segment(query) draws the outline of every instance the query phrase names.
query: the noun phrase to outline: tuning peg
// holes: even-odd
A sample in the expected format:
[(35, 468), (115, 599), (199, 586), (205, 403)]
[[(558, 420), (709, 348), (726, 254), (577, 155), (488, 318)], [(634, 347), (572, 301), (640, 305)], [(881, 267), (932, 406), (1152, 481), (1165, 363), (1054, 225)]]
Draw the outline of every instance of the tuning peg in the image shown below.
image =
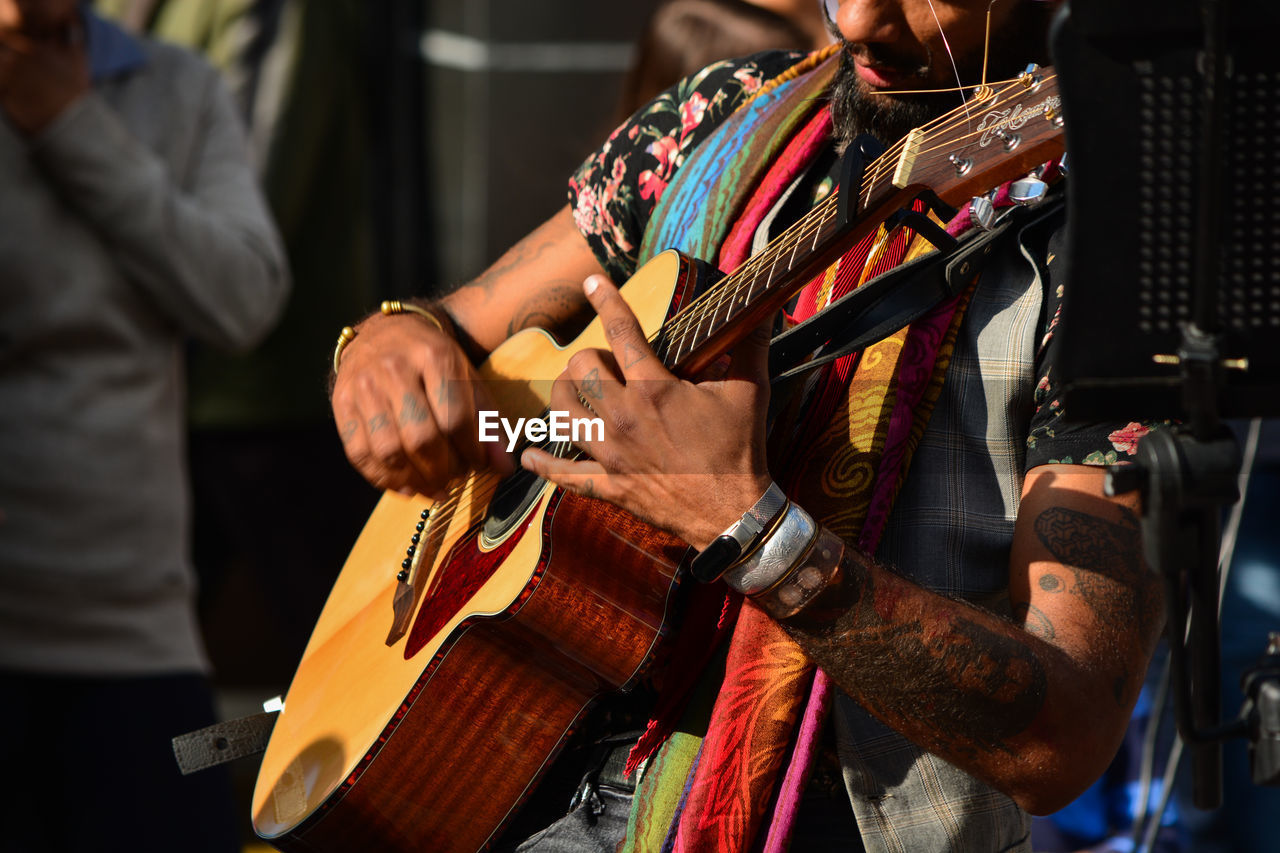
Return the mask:
[(975, 196), (971, 201), (969, 207), (969, 215), (971, 223), (976, 227), (984, 231), (990, 231), (994, 227), (996, 215), (994, 204), (985, 196)]
[(1014, 203), (1025, 206), (1034, 206), (1043, 201), (1047, 194), (1048, 186), (1044, 181), (1034, 177), (1028, 177), (1011, 183), (1009, 189), (1009, 197)]

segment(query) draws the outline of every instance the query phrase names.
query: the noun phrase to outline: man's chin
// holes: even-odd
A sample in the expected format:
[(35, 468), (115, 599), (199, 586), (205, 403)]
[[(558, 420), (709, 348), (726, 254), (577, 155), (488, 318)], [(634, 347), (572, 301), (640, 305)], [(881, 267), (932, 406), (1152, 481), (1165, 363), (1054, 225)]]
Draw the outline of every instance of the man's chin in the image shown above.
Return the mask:
[[(854, 57), (855, 52), (870, 64), (877, 59), (893, 65), (905, 65), (904, 58), (878, 54), (846, 44), (832, 95), (832, 112), (835, 136), (842, 148), (862, 133), (870, 133), (887, 146), (899, 140), (912, 130), (962, 105), (970, 92), (922, 92), (915, 94), (883, 94), (884, 90), (921, 89), (956, 85), (953, 76), (938, 81), (940, 65), (936, 58), (897, 80), (886, 69), (883, 74), (869, 75), (871, 84), (861, 76)], [(985, 61), (981, 50), (956, 58), (959, 78), (975, 85), (981, 78), (984, 65), (989, 65), (989, 81), (1012, 78), (1030, 61), (1047, 61), (1047, 31), (1057, 3), (1020, 3), (993, 43), (989, 63)], [(882, 87), (879, 83), (901, 84)]]
[(832, 95), (832, 115), (835, 135), (842, 148), (861, 134), (871, 134), (887, 147), (905, 136), (913, 129), (926, 123), (963, 103), (960, 94), (955, 92), (906, 94), (888, 94), (864, 80), (852, 58), (846, 56), (842, 58)]

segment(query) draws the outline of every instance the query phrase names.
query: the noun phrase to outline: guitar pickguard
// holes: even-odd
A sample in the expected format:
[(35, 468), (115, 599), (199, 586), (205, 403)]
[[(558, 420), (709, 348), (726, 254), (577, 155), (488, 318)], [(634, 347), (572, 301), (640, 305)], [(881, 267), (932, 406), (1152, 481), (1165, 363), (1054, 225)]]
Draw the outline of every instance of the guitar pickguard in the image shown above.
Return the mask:
[[(440, 565), (432, 582), (432, 590), (417, 615), (404, 649), (405, 660), (411, 659), (426, 646), (494, 575), (533, 525), (544, 518), (544, 512), (532, 512), (491, 551), (480, 547), (482, 524), (474, 527), (456, 542)], [(502, 613), (514, 614), (535, 588), (546, 566), (549, 543), (544, 543), (542, 553), (524, 590)], [(557, 489), (547, 498), (546, 515), (553, 514), (562, 493)], [(545, 483), (539, 494), (545, 493), (547, 487)]]

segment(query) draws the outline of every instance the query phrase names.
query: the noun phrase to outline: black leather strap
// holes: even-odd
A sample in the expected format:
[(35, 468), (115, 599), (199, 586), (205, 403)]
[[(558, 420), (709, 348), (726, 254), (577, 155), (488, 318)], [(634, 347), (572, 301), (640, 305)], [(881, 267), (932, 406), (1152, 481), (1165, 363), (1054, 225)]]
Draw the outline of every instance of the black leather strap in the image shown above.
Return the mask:
[[(970, 231), (951, 252), (934, 252), (901, 265), (861, 286), (802, 323), (774, 338), (770, 348), (770, 371), (774, 384), (780, 384), (797, 375), (814, 369), (854, 351), (866, 348), (915, 320), (945, 300), (957, 295), (967, 286), (992, 250), (995, 242), (1020, 216), (1010, 215), (992, 231)], [(817, 356), (807, 361), (803, 359), (816, 352)]]
[(172, 741), (174, 753), (181, 772), (185, 775), (265, 751), (279, 711), (272, 711), (220, 723), (175, 737)]

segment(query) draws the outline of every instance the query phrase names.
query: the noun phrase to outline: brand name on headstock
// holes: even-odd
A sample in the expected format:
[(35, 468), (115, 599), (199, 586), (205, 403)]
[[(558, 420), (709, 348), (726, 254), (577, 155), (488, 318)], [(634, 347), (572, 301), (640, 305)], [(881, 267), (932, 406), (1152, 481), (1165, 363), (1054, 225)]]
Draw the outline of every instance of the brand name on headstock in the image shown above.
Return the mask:
[(979, 147), (986, 147), (998, 138), (997, 133), (1019, 130), (1036, 117), (1042, 116), (1051, 111), (1060, 112), (1061, 100), (1058, 95), (1050, 95), (1040, 102), (1027, 107), (1019, 104), (1007, 109), (989, 112), (976, 128), (982, 132), (978, 141)]

